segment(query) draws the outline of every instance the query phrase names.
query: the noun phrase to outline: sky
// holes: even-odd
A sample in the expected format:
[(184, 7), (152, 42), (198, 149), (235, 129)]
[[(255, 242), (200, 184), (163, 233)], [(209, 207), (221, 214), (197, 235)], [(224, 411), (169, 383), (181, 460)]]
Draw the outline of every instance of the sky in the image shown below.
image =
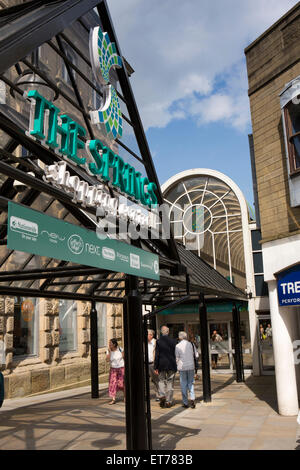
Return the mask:
[(161, 184), (176, 173), (193, 168), (206, 168), (218, 170), (228, 176), (240, 187), (249, 203), (253, 206), (252, 180), (248, 136), (251, 132), (251, 121), (248, 94), (248, 82), (244, 49), (254, 40), (298, 2), (294, 0), (107, 0), (122, 53), (135, 71), (131, 78), (131, 83), (159, 179)]

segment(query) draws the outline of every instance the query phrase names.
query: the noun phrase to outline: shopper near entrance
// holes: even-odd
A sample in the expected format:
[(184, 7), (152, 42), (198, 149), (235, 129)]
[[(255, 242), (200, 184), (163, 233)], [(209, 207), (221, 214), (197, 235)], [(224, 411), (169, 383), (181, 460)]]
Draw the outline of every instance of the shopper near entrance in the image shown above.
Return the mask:
[(116, 403), (116, 396), (118, 391), (121, 390), (124, 392), (124, 399), (125, 401), (124, 380), (124, 354), (123, 349), (119, 347), (116, 339), (111, 339), (109, 342), (109, 349), (107, 352), (106, 360), (110, 362), (109, 385), (109, 395), (112, 400), (108, 405), (112, 405)]
[(153, 384), (154, 384), (156, 396), (156, 401), (160, 401), (159, 395), (158, 384), (159, 380), (158, 376), (155, 372), (154, 367), (154, 363), (156, 344), (156, 340), (154, 337), (154, 331), (150, 329), (148, 331), (148, 361), (149, 375)]
[(180, 382), (182, 395), (183, 405), (184, 409), (189, 407), (188, 400), (188, 391), (190, 395), (191, 404), (191, 408), (195, 408), (194, 378), (196, 361), (199, 355), (197, 350), (193, 342), (187, 341), (187, 333), (183, 331), (178, 333), (179, 342), (176, 346), (175, 351), (177, 366), (180, 376)]
[[(217, 332), (217, 330), (214, 330), (211, 338), (213, 344), (212, 345), (212, 350), (217, 349), (217, 344), (215, 343), (219, 343), (224, 340), (223, 339)], [(212, 353), (212, 368), (215, 369), (217, 368), (218, 357), (218, 353), (214, 353), (213, 355)]]
[(158, 376), (159, 380), (158, 386), (159, 390), (160, 404), (161, 407), (171, 407), (173, 403), (174, 383), (175, 376), (177, 369), (175, 353), (176, 340), (169, 337), (169, 328), (166, 326), (162, 326), (161, 331), (161, 336), (156, 343), (156, 348), (154, 366), (155, 372)]

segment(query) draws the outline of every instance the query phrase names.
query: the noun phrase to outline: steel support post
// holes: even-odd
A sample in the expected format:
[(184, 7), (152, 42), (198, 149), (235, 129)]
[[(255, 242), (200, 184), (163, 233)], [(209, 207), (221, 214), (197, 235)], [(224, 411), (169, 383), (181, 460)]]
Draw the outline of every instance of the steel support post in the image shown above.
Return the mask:
[(239, 382), (243, 382), (244, 380), (243, 362), (242, 357), (242, 344), (240, 330), (240, 313), (236, 306), (237, 305), (234, 305), (232, 311), (233, 322), (234, 336), (234, 343), (235, 355), (234, 353), (236, 372), (236, 381)]
[[(126, 448), (130, 449), (132, 445), (132, 420), (131, 403), (130, 394), (129, 367), (129, 360), (131, 356), (129, 352), (129, 345), (128, 322), (128, 318), (127, 297), (125, 296), (123, 302), (123, 316), (124, 350), (124, 358), (125, 370), (124, 381), (125, 391), (126, 413)], [(126, 277), (125, 282), (125, 295), (129, 291), (128, 277)]]
[(128, 339), (124, 342), (125, 350), (125, 373), (126, 379), (125, 383), (126, 389), (126, 416), (127, 450), (145, 450), (148, 448), (147, 437), (147, 421), (145, 405), (145, 380), (143, 336), (142, 300), (138, 288), (138, 277), (129, 275), (128, 274), (126, 284), (126, 312), (124, 322), (126, 321), (125, 334)]
[(144, 316), (143, 326), (144, 326), (145, 356), (145, 376), (146, 398), (146, 406), (147, 422), (148, 444), (148, 450), (152, 450), (152, 436), (151, 413), (150, 391), (149, 368), (148, 345), (148, 333), (147, 316)]
[(203, 394), (204, 402), (206, 403), (211, 402), (211, 390), (210, 369), (209, 346), (208, 330), (207, 313), (204, 295), (202, 293), (199, 297), (199, 313), (200, 325), (201, 347), (202, 371)]
[(95, 300), (92, 300), (92, 306), (90, 314), (90, 323), (91, 345), (91, 398), (99, 398), (99, 387), (98, 364), (98, 326), (96, 304)]

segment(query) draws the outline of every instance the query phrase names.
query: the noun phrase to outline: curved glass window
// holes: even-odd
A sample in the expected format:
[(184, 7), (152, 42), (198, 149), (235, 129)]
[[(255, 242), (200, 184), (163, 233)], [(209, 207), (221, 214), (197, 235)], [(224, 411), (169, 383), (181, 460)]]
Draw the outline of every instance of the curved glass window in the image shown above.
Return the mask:
[(178, 179), (174, 181), (164, 189), (164, 197), (170, 208), (170, 219), (175, 239), (181, 242), (189, 249), (194, 251), (238, 287), (244, 289), (246, 285), (241, 207), (238, 199), (234, 191), (227, 183), (216, 177), (203, 174), (196, 175), (182, 177), (178, 174)]

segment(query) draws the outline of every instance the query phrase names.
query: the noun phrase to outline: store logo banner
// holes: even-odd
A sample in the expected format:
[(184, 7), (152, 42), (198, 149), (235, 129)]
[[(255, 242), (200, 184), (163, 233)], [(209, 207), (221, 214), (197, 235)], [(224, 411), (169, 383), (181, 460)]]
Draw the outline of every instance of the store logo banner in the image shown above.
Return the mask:
[[(84, 265), (112, 271), (135, 275), (149, 279), (159, 280), (159, 260), (158, 256), (120, 241), (107, 238), (100, 240), (95, 232), (82, 228), (9, 201), (8, 206), (8, 225), (7, 248), (20, 251), (62, 260), (69, 261)], [(18, 221), (16, 230), (16, 220)]]
[(91, 30), (90, 37), (90, 54), (93, 72), (96, 80), (99, 84), (103, 92), (103, 99), (101, 105), (98, 110), (90, 111), (91, 119), (93, 124), (98, 124), (101, 130), (107, 133), (108, 137), (113, 140), (122, 137), (122, 114), (116, 89), (110, 82), (110, 70), (116, 68), (122, 68), (123, 64), (121, 57), (117, 53), (115, 43), (111, 42), (107, 32), (102, 32), (100, 27), (96, 27)]
[(295, 306), (300, 305), (300, 265), (297, 265), (281, 273), (277, 277), (277, 286), (279, 305), (282, 306)]

